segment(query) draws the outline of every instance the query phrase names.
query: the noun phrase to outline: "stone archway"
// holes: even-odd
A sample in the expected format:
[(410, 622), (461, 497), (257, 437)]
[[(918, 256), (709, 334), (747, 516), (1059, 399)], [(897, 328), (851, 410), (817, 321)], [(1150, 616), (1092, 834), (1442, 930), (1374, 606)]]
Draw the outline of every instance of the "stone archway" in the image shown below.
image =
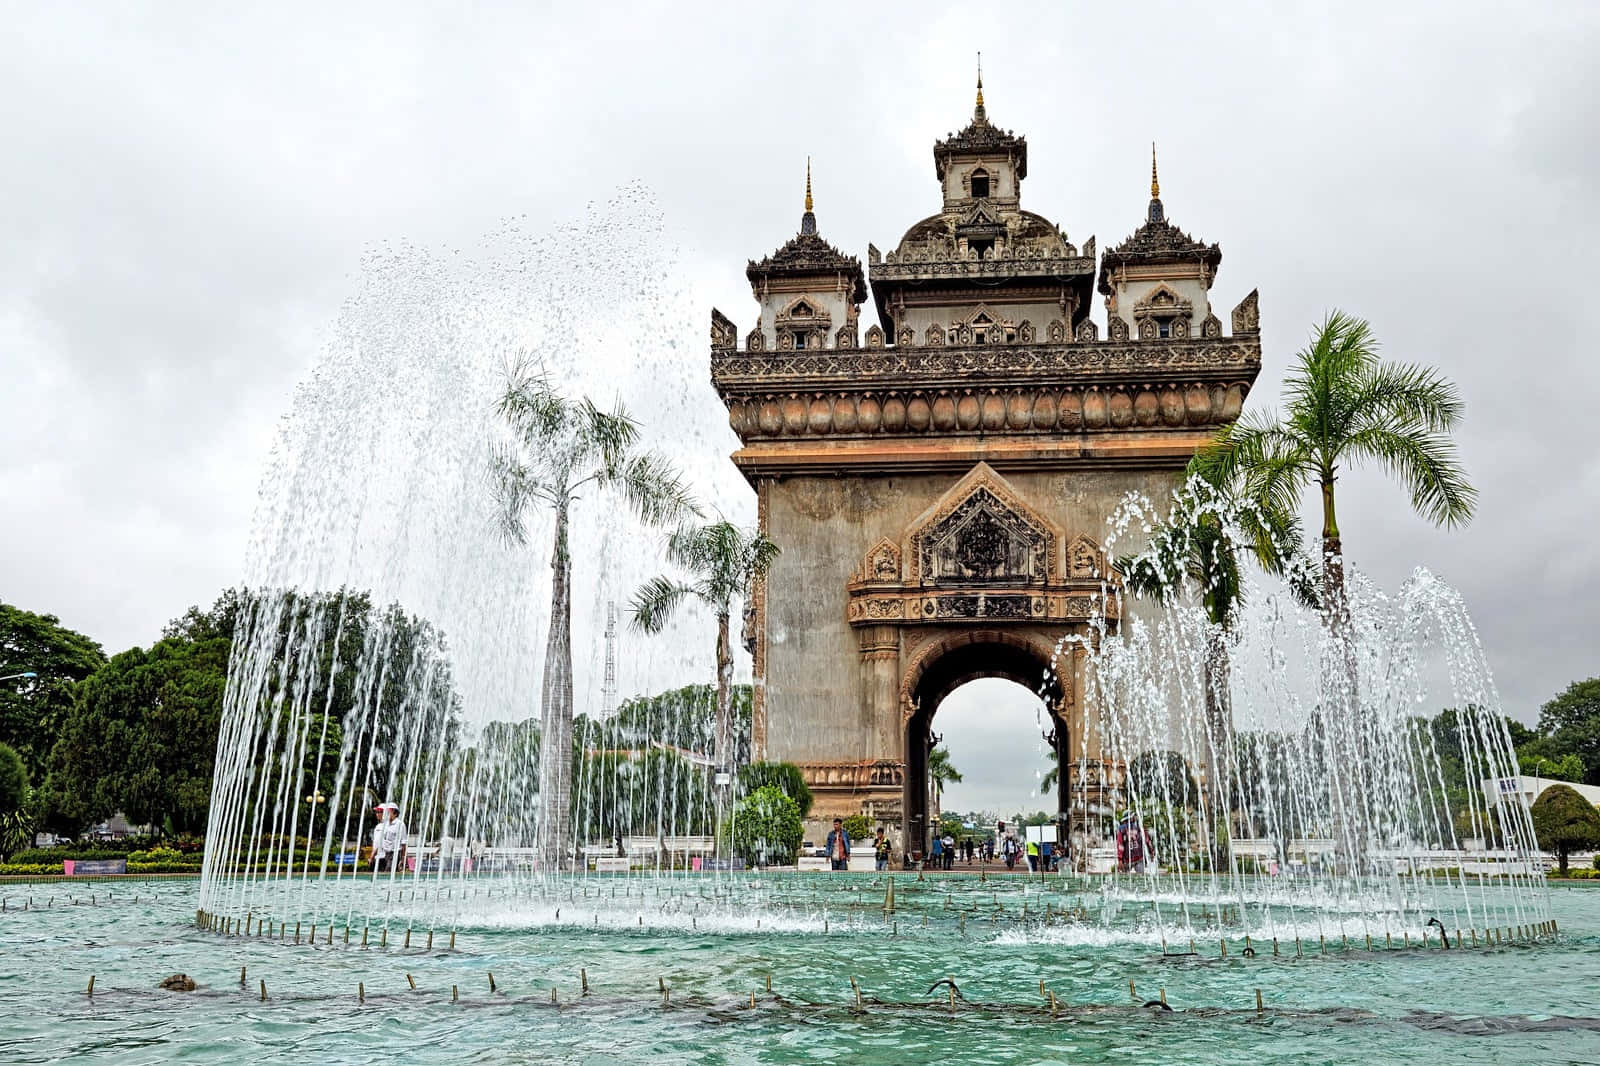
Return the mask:
[[(1072, 728), (1069, 719), (1071, 679), (1064, 683), (1052, 664), (1054, 644), (1039, 637), (998, 629), (976, 629), (949, 633), (922, 649), (909, 665), (902, 681), (902, 747), (905, 769), (902, 796), (902, 837), (907, 853), (925, 850), (930, 837), (928, 759), (932, 746), (932, 721), (949, 693), (972, 680), (997, 677), (1012, 681), (1041, 696), (1053, 725), (1049, 735), (1061, 767), (1070, 766)], [(1058, 777), (1057, 810), (1063, 818), (1068, 811), (1067, 774)]]

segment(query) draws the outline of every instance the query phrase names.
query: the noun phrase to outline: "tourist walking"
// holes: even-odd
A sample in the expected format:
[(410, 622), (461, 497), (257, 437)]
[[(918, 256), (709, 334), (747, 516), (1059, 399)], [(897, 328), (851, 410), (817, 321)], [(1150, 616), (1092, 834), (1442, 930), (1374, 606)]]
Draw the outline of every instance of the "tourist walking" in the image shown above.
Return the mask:
[(1019, 847), (1015, 837), (1009, 835), (1003, 838), (1001, 846), (1002, 856), (1007, 871), (1014, 869), (1018, 857)]
[(826, 840), (826, 849), (831, 862), (831, 869), (835, 871), (843, 871), (848, 869), (848, 863), (851, 851), (851, 843), (848, 832), (844, 829), (841, 818), (834, 818), (833, 827)]
[(880, 827), (877, 832), (874, 842), (875, 867), (877, 871), (886, 871), (891, 857), (891, 843), (886, 836), (884, 828)]
[(937, 833), (933, 838), (930, 856), (930, 861), (929, 865), (936, 870), (943, 868), (943, 861), (944, 855), (942, 839)]

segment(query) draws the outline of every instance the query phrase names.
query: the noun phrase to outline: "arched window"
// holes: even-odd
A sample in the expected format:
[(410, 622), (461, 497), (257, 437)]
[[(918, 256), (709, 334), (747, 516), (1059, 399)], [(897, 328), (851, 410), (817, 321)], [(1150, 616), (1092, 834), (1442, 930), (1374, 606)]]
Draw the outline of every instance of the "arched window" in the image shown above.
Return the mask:
[(990, 194), (990, 178), (986, 171), (980, 168), (972, 173), (970, 180), (971, 196), (975, 198), (987, 198)]

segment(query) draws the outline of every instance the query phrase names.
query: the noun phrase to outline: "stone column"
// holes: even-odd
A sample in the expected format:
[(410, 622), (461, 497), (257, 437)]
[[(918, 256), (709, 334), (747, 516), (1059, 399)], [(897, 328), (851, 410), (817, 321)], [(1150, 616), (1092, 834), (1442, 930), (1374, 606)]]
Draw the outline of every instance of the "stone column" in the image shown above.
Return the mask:
[(861, 726), (870, 760), (897, 758), (900, 713), (898, 703), (899, 659), (899, 628), (890, 624), (859, 627), (858, 636), (861, 652)]
[[(745, 638), (748, 650), (752, 657), (752, 715), (751, 758), (753, 762), (766, 760), (768, 728), (766, 697), (767, 635), (767, 575), (761, 575), (755, 579), (749, 592), (750, 602), (749, 606), (750, 622)], [(769, 501), (771, 478), (762, 478), (757, 480), (758, 530), (764, 535), (769, 534)]]

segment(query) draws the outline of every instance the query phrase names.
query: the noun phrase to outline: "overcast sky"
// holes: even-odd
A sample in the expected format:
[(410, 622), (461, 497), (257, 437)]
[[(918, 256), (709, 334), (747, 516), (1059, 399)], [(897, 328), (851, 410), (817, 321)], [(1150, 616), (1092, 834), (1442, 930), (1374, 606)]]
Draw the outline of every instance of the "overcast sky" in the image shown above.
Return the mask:
[[(1260, 287), (1265, 363), (1251, 406), (1274, 403), (1277, 381), (1313, 322), (1334, 305), (1371, 320), (1390, 357), (1436, 364), (1461, 385), (1468, 409), (1459, 444), (1482, 504), (1467, 530), (1431, 529), (1377, 471), (1349, 471), (1339, 486), (1347, 555), (1385, 587), (1424, 563), (1466, 592), (1509, 711), (1525, 719), (1572, 679), (1600, 674), (1600, 563), (1591, 545), (1600, 511), (1593, 251), (1600, 246), (1600, 72), (1596, 5), (1008, 5), (827, 5), (711, 11), (680, 3), (424, 12), (402, 5), (271, 5), (234, 15), (215, 5), (4, 5), (0, 73), (5, 162), (0, 177), (0, 599), (55, 615), (114, 650), (152, 641), (165, 621), (239, 579), (256, 489), (274, 432), (375, 245), (400, 240), (438, 249), (470, 243), (514, 215), (536, 228), (566, 222), (628, 182), (648, 186), (667, 220), (687, 284), (747, 330), (755, 314), (742, 268), (795, 232), (806, 155), (813, 157), (820, 232), (853, 255), (892, 246), (908, 225), (938, 208), (930, 144), (970, 118), (974, 53), (982, 49), (990, 119), (1029, 137), (1025, 205), (1104, 249), (1136, 228), (1147, 200), (1149, 142), (1158, 141), (1168, 217), (1225, 253), (1212, 298), (1221, 318), (1251, 288)], [(939, 719), (970, 784), (947, 803), (1004, 806), (1013, 754), (980, 738), (970, 686)], [(683, 357), (682, 382), (715, 415), (701, 317)], [(1029, 699), (1016, 688), (1019, 741), (1034, 760)]]

